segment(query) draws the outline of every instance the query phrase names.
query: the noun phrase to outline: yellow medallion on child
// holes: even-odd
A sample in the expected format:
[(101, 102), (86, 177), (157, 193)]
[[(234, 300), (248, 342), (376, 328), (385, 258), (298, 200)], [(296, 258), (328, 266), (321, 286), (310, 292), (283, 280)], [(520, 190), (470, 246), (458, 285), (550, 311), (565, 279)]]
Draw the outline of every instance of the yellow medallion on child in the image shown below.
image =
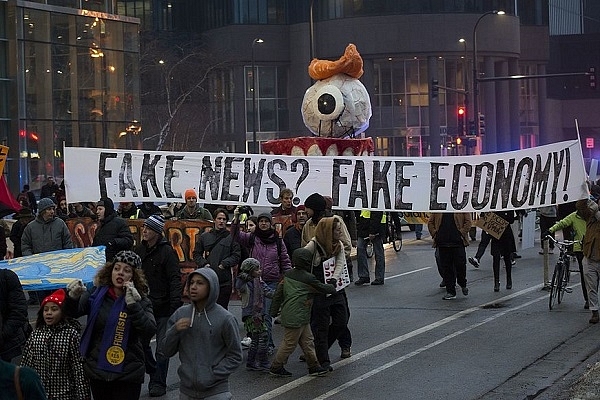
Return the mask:
[(107, 350), (106, 354), (106, 358), (108, 362), (112, 365), (117, 365), (121, 364), (124, 360), (124, 352), (122, 348), (117, 346), (112, 346)]

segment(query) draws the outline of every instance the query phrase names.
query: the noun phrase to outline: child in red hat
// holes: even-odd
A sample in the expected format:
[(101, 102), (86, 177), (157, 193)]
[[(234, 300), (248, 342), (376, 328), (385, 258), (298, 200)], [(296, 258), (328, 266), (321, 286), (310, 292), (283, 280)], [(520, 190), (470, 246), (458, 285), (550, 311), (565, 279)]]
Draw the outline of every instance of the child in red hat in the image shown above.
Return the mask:
[(83, 363), (80, 351), (80, 324), (75, 320), (67, 319), (62, 309), (66, 294), (65, 290), (59, 289), (48, 296), (43, 300), (37, 315), (36, 327), (24, 346), (21, 365), (31, 367), (39, 374), (46, 391), (48, 398), (65, 398), (81, 400), (86, 400), (91, 398), (88, 382), (84, 374)]

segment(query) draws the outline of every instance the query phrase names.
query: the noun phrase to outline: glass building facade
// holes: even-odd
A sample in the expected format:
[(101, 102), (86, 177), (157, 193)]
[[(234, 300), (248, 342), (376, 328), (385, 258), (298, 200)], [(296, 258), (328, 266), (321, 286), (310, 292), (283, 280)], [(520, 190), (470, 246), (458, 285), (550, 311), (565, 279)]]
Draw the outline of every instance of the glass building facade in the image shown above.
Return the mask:
[[(542, 73), (548, 54), (529, 54), (521, 49), (536, 45), (541, 49), (548, 48), (544, 42), (533, 44), (521, 28), (536, 32), (548, 32), (549, 0), (519, 1), (510, 0), (454, 1), (317, 0), (313, 1), (272, 0), (173, 0), (121, 1), (116, 4), (121, 14), (141, 16), (150, 9), (153, 31), (184, 32), (204, 36), (216, 52), (223, 54), (232, 65), (228, 74), (221, 71), (213, 77), (209, 86), (212, 125), (207, 129), (211, 136), (224, 140), (221, 147), (240, 152), (249, 149), (255, 127), (258, 141), (307, 135), (300, 112), (303, 93), (312, 83), (306, 75), (306, 67), (312, 57), (335, 59), (341, 55), (346, 44), (352, 42), (356, 44), (365, 64), (365, 73), (361, 80), (370, 93), (373, 113), (366, 135), (374, 137), (378, 154), (412, 156), (430, 154), (430, 133), (440, 131), (442, 154), (470, 154), (481, 151), (507, 150), (540, 144), (540, 111), (537, 81), (533, 80), (519, 86), (497, 83), (480, 84), (480, 111), (488, 126), (485, 139), (456, 140), (468, 132), (469, 126), (459, 126), (457, 109), (472, 101), (472, 37), (474, 24), (480, 16), (493, 10), (505, 10), (508, 23), (489, 17), (479, 26), (479, 54), (477, 65), (481, 77), (512, 73)], [(431, 129), (430, 85), (435, 76), (440, 85), (452, 90), (441, 90), (435, 106), (437, 116), (434, 120), (435, 128)], [(256, 106), (252, 104), (252, 66), (256, 72), (255, 90)], [(506, 99), (496, 105), (495, 92), (506, 94)], [(256, 37), (266, 41), (256, 48), (252, 45)], [(431, 67), (430, 58), (437, 59), (436, 65)], [(429, 32), (442, 32), (434, 38)], [(142, 20), (142, 25), (147, 31), (148, 23)]]
[[(3, 137), (10, 149), (6, 172), (13, 187), (29, 183), (33, 190), (39, 188), (48, 176), (53, 176), (60, 183), (63, 173), (63, 146), (101, 147), (139, 147), (138, 140), (131, 133), (132, 122), (140, 119), (139, 98), (139, 23), (137, 19), (105, 13), (110, 2), (88, 1), (82, 3), (88, 9), (74, 8), (82, 5), (72, 1), (49, 1), (45, 4), (8, 2), (0, 2), (0, 10), (4, 11), (5, 42), (14, 52), (4, 52), (0, 57), (0, 68), (8, 72), (1, 76), (9, 94), (9, 105), (12, 117), (3, 121)], [(6, 13), (15, 15), (15, 25), (8, 24)]]

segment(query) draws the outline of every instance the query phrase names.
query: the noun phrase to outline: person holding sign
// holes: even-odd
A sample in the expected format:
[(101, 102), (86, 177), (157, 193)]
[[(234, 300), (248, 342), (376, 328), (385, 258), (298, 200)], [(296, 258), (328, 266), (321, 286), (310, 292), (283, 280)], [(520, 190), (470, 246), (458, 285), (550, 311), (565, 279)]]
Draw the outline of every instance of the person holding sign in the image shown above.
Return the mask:
[(84, 370), (90, 382), (91, 391), (95, 400), (136, 399), (140, 397), (141, 389), (145, 374), (145, 356), (143, 343), (149, 343), (156, 332), (156, 324), (152, 309), (152, 303), (148, 296), (149, 289), (142, 268), (142, 262), (139, 256), (131, 250), (118, 252), (112, 261), (107, 263), (99, 270), (94, 279), (95, 287), (91, 293), (86, 291), (80, 280), (73, 280), (67, 287), (68, 296), (64, 305), (65, 314), (72, 317), (88, 316), (87, 325), (81, 338), (81, 353), (85, 359)]
[(440, 268), (444, 275), (443, 279), (446, 286), (446, 294), (442, 300), (451, 300), (456, 298), (456, 282), (460, 285), (463, 295), (467, 296), (469, 292), (467, 287), (466, 270), (466, 254), (465, 247), (469, 245), (469, 241), (468, 236), (472, 221), (470, 213), (435, 213), (430, 216), (428, 224), (428, 229), (433, 240), (433, 247), (437, 248), (439, 252)]
[[(320, 282), (336, 285), (337, 292), (331, 295), (317, 294), (314, 299), (311, 316), (311, 325), (314, 336), (316, 353), (320, 365), (326, 368), (330, 368), (330, 360), (328, 351), (331, 346), (346, 329), (348, 321), (348, 312), (347, 299), (343, 288), (350, 283), (346, 263), (344, 246), (341, 240), (342, 232), (342, 223), (333, 217), (323, 217), (317, 224), (314, 237), (303, 247), (312, 253), (312, 273)], [(325, 268), (325, 263), (330, 263), (330, 259), (335, 268), (331, 269)], [(344, 271), (346, 280), (342, 279)]]
[(494, 286), (494, 292), (500, 291), (500, 281), (499, 277), (500, 265), (500, 258), (504, 260), (506, 275), (506, 290), (512, 289), (512, 277), (511, 273), (512, 267), (512, 254), (516, 252), (516, 247), (513, 232), (510, 226), (515, 220), (516, 216), (514, 211), (498, 211), (491, 213), (498, 218), (497, 227), (505, 226), (503, 230), (498, 230), (499, 235), (496, 236), (492, 235), (491, 242), (491, 253), (493, 260)]

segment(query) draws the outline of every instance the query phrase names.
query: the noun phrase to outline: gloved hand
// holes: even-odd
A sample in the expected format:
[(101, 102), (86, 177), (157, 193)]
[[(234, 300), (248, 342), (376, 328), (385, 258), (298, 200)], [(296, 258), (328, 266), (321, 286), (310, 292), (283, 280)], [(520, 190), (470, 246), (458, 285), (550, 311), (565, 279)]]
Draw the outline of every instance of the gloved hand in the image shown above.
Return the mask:
[(126, 289), (125, 298), (126, 304), (129, 305), (136, 303), (136, 302), (141, 300), (141, 296), (137, 290), (134, 286), (132, 282), (128, 282), (126, 285)]
[(253, 277), (249, 274), (245, 272), (241, 272), (238, 276), (240, 279), (246, 282), (249, 282), (253, 280)]
[(337, 287), (337, 280), (334, 278), (330, 278), (326, 280), (326, 283), (335, 286), (333, 287)]
[(67, 293), (69, 297), (75, 300), (78, 300), (86, 289), (81, 280), (76, 279), (76, 280), (71, 281), (67, 286)]

